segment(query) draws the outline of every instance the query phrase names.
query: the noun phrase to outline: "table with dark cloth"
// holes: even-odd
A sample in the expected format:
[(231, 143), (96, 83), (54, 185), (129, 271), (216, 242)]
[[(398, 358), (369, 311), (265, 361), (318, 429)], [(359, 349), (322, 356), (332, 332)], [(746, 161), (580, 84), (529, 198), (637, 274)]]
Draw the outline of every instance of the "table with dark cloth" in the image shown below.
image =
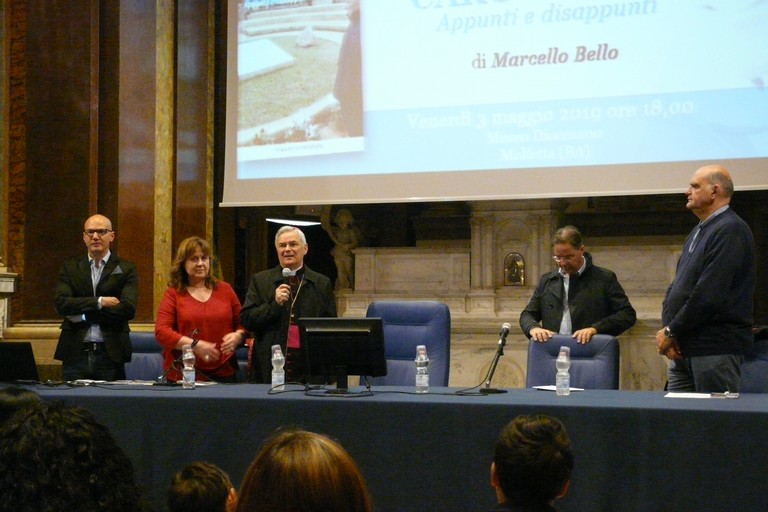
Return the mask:
[(768, 457), (768, 395), (743, 395), (737, 399), (695, 399), (665, 398), (663, 392), (585, 391), (558, 398), (553, 392), (514, 388), (507, 393), (487, 396), (460, 396), (451, 388), (433, 388), (425, 395), (402, 393), (410, 388), (375, 388), (373, 397), (308, 397), (300, 390), (270, 395), (266, 385), (215, 385), (188, 390), (177, 387), (116, 385), (77, 387), (33, 386), (46, 400), (58, 399), (90, 409), (109, 428), (135, 464), (137, 478), (157, 510), (163, 510), (167, 486), (174, 471), (193, 461), (206, 460), (224, 468), (237, 486), (264, 439), (279, 426), (291, 425), (330, 435), (340, 441), (362, 467), (378, 512), (412, 510), (479, 511), (492, 509), (496, 498), (488, 480), (493, 446), (500, 429), (517, 414), (550, 414), (563, 420), (569, 433), (575, 454), (575, 468), (569, 495), (557, 503), (560, 511), (601, 511), (768, 510), (768, 479), (764, 468)]

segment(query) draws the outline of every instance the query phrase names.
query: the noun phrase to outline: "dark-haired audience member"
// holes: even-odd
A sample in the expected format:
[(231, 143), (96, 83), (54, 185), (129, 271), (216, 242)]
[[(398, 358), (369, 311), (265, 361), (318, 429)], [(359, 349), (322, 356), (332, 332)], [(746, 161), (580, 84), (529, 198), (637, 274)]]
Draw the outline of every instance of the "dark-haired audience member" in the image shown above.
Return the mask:
[(564, 426), (560, 420), (546, 415), (520, 415), (505, 426), (496, 442), (491, 470), (491, 484), (495, 488), (498, 502), (494, 512), (512, 511), (517, 512), (554, 512), (553, 501), (565, 495), (569, 487), (574, 461), (569, 439)]
[(17, 411), (41, 402), (40, 396), (35, 392), (25, 388), (14, 386), (0, 388), (0, 425), (12, 417)]
[(267, 439), (247, 471), (241, 486), (237, 512), (258, 512), (319, 512), (323, 511), (346, 512), (372, 512), (372, 502), (364, 479), (356, 463), (340, 444), (323, 435), (300, 430), (287, 430), (278, 432)]
[(117, 444), (107, 428), (95, 420), (94, 416), (84, 408), (55, 403), (41, 402), (18, 411), (0, 427), (0, 512), (78, 511), (83, 512), (140, 512), (148, 509), (135, 482), (132, 462)]
[(217, 466), (206, 462), (194, 462), (185, 467), (173, 476), (168, 492), (167, 505), (170, 512), (234, 512), (237, 502), (237, 493), (227, 473)]

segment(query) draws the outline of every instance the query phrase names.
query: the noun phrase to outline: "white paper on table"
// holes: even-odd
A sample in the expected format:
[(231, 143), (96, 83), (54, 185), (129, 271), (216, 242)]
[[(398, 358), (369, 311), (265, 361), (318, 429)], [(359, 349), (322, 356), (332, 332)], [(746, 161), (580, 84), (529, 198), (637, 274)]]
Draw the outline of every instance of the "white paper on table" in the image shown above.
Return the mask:
[[(556, 391), (556, 386), (554, 385), (545, 385), (543, 386), (533, 386), (534, 389), (548, 391)], [(584, 391), (584, 389), (582, 388), (570, 387), (570, 391)]]
[(668, 392), (664, 397), (673, 398), (681, 398), (704, 399), (714, 398), (731, 399), (739, 399), (739, 393), (732, 393), (728, 392), (720, 393), (706, 393), (684, 392)]

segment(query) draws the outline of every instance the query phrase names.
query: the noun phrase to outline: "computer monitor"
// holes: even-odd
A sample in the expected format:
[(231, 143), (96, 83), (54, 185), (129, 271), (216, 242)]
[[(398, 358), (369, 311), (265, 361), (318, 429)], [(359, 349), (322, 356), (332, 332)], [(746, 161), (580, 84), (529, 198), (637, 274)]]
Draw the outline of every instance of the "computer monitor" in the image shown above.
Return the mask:
[(348, 389), (347, 375), (386, 376), (387, 368), (382, 318), (298, 318), (298, 322), (304, 366), (309, 377), (336, 378), (336, 389), (330, 392), (345, 393)]

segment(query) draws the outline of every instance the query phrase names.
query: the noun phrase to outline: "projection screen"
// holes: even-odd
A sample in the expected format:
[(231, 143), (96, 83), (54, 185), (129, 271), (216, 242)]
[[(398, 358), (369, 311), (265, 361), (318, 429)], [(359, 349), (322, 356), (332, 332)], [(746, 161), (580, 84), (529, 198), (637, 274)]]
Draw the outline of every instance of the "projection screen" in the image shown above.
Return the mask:
[(732, 0), (546, 1), (534, 0), (360, 0), (357, 14), (353, 2), (270, 0), (229, 1), (226, 161), (223, 206), (329, 204), (622, 195), (682, 192), (698, 165), (721, 162), (732, 171), (737, 190), (768, 189), (768, 0)]

